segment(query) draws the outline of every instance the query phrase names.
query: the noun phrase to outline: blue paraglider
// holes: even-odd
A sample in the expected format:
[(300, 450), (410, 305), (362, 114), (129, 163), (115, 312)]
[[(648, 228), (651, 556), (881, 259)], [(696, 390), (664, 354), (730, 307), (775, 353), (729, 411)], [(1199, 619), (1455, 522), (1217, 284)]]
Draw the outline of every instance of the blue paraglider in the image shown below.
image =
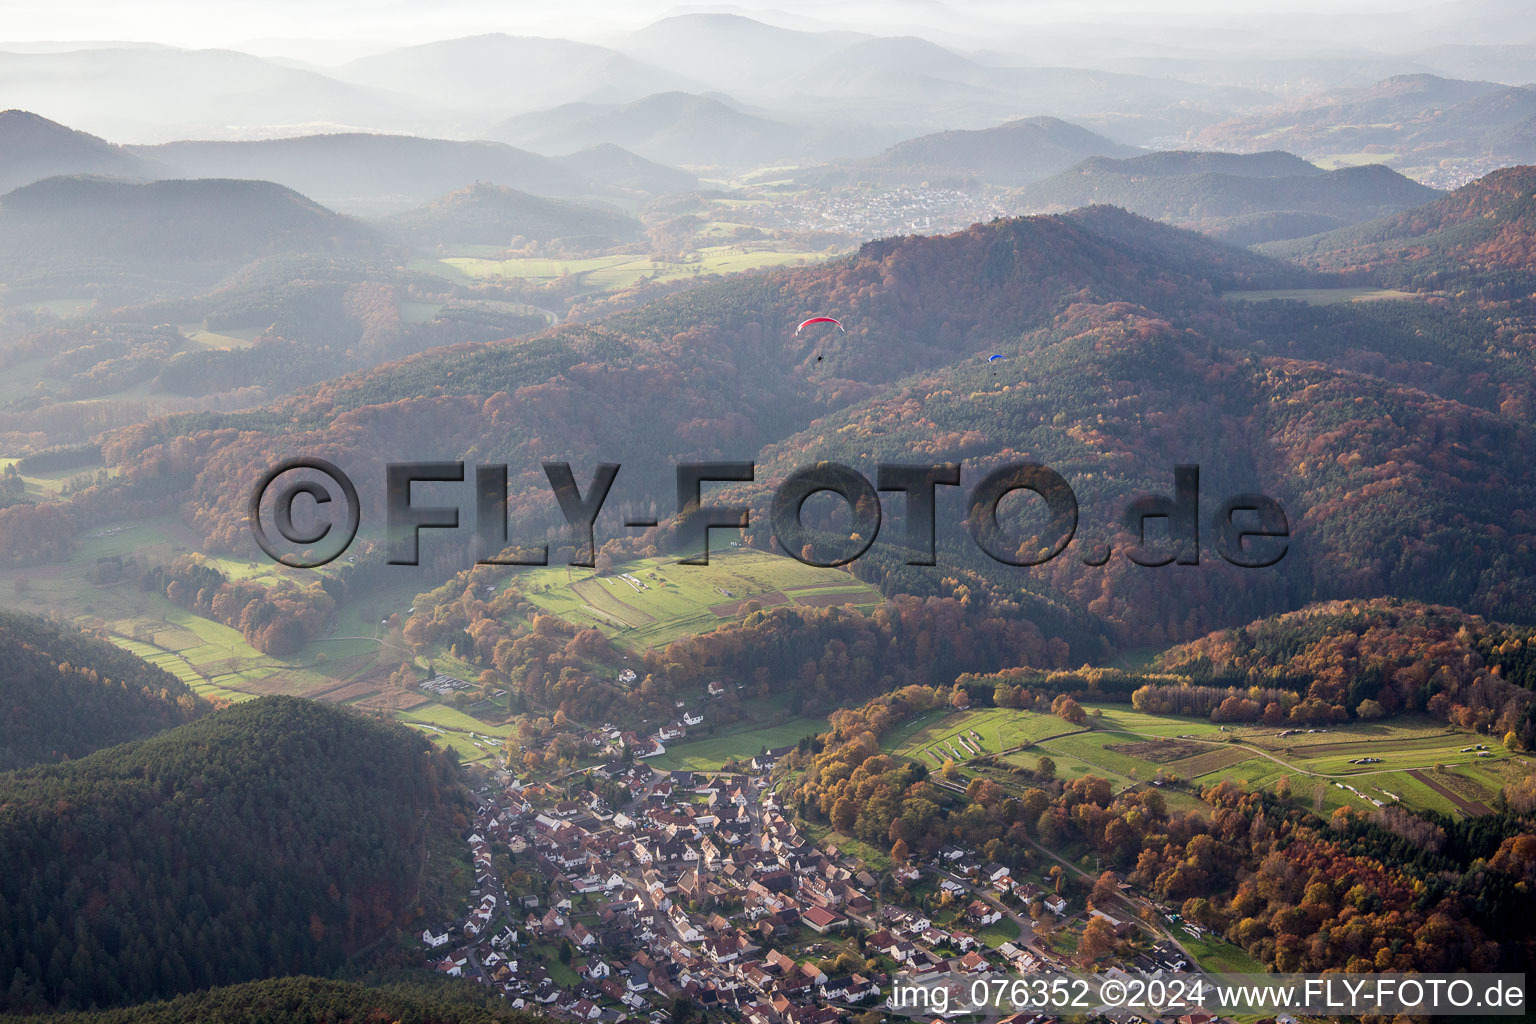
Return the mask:
[(994, 354), (989, 357), (989, 362), (994, 362), (1006, 358), (1001, 354)]

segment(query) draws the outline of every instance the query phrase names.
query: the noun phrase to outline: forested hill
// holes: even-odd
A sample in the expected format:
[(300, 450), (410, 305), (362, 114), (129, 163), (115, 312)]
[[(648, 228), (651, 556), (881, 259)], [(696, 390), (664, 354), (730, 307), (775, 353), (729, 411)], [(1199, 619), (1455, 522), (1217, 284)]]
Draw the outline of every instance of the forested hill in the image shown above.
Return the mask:
[(0, 1024), (203, 1024), (213, 1021), (223, 1024), (493, 1024), (545, 1024), (550, 1018), (509, 1008), (503, 999), (489, 995), (469, 981), (430, 981), (374, 987), (355, 982), (303, 976), (256, 981), (191, 993), (171, 999), (116, 1009), (0, 1017)]
[(381, 249), (381, 240), (358, 222), (340, 215), (287, 188), (265, 181), (222, 179), (168, 180), (142, 183), (87, 176), (47, 178), (0, 196), (0, 270), (13, 284), (51, 273), (90, 282), (111, 271), (132, 280), (147, 278), (210, 284), (232, 269), (262, 257), (285, 253), (370, 254)]
[(1365, 720), (1410, 711), (1428, 711), (1436, 717), (1501, 738), (1512, 731), (1526, 748), (1536, 737), (1536, 628), (1497, 623), (1449, 607), (1385, 598), (1366, 601), (1332, 601), (1216, 632), (1170, 649), (1159, 657), (1158, 666), (1205, 683), (1245, 687), (1282, 686)]
[(1008, 187), (1048, 176), (1091, 156), (1130, 156), (1137, 151), (1092, 131), (1053, 117), (1040, 116), (1023, 118), (987, 129), (946, 131), (907, 140), (868, 160), (855, 162), (842, 171), (861, 180), (914, 184), (930, 180), (936, 183), (963, 180), (977, 180)]
[(1127, 159), (1093, 158), (1052, 177), (1021, 188), (1009, 198), (1010, 208), (1041, 211), (1068, 209), (1096, 203), (1113, 204), (1143, 215), (1245, 244), (1306, 235), (1383, 216), (1428, 203), (1443, 195), (1378, 164), (1327, 172), (1287, 154), (1197, 154), (1161, 153)]
[(0, 194), (35, 181), (55, 175), (84, 173), (140, 177), (152, 177), (156, 169), (153, 164), (99, 138), (67, 127), (31, 112), (13, 109), (0, 112)]
[(89, 637), (75, 629), (20, 613), (0, 609), (0, 755), (0, 771), (80, 757), (98, 749), (143, 737), (190, 721), (209, 708), (180, 680), (107, 642)]
[[(549, 498), (539, 461), (553, 456), (623, 463), (626, 488), (670, 501), (676, 460), (751, 457), (766, 444), (803, 429), (816, 417), (866, 397), (908, 374), (998, 350), (1082, 300), (1137, 302), (1170, 318), (1219, 319), (1226, 313), (1217, 291), (1235, 287), (1276, 287), (1310, 280), (1295, 268), (1110, 208), (1092, 208), (1061, 216), (998, 221), (942, 237), (884, 239), (830, 265), (740, 277), (699, 287), (593, 324), (570, 323), (522, 342), (445, 348), (324, 385), (264, 413), (186, 417), (151, 423), (116, 434), (103, 445), (109, 464), (137, 467), (116, 483), (76, 498), (85, 515), (110, 514), (129, 498), (119, 487), (181, 503), (216, 548), (249, 543), (242, 509), (275, 444), (327, 449), (355, 472), (361, 494), (383, 494), (366, 482), (382, 459), (439, 458), (464, 450), (533, 471), (514, 474), (513, 515), (525, 517), (529, 503)], [(809, 314), (835, 310), (847, 328), (795, 333), (795, 325)], [(192, 461), (160, 458), (178, 434), (191, 440)]]
[[(913, 376), (768, 447), (758, 458), (758, 480), (772, 482), (817, 459), (848, 463), (870, 473), (877, 462), (909, 462), (936, 452), (969, 466), (966, 486), (1006, 458), (1039, 460), (1072, 481), (1080, 515), (1074, 547), (1048, 564), (1029, 570), (1000, 565), (981, 554), (964, 529), (941, 530), (939, 562), (976, 592), (1085, 612), (1121, 642), (1170, 640), (1325, 598), (1393, 593), (1529, 622), (1536, 607), (1522, 595), (1536, 571), (1525, 537), (1536, 541), (1527, 518), (1509, 512), (1536, 504), (1536, 468), (1522, 455), (1533, 431), (1465, 403), (1317, 360), (1304, 350), (1291, 357), (1231, 324), (1191, 328), (1125, 304), (1084, 304), (1000, 350), (1003, 361), (976, 359)], [(1144, 568), (1118, 554), (1103, 566), (1083, 563), (1095, 543), (1123, 552), (1132, 541), (1117, 517), (1138, 494), (1171, 494), (1174, 465), (1199, 464), (1202, 514), (1233, 493), (1256, 492), (1272, 496), (1285, 508), (1294, 541), (1279, 564), (1262, 572), (1235, 568), (1212, 555), (1196, 567)], [(885, 544), (858, 559), (854, 571), (890, 590), (923, 593), (938, 583), (931, 572), (903, 566), (901, 549)], [(1354, 346), (1393, 344), (1395, 335), (1372, 321), (1341, 320), (1328, 336), (1337, 360), (1354, 361)], [(770, 546), (767, 485), (723, 491), (754, 504), (757, 544)], [(1022, 512), (1008, 526), (1023, 554), (1044, 520)], [(1464, 472), (1444, 473), (1441, 450), (1453, 445)], [(965, 514), (957, 496), (938, 521), (957, 524)], [(835, 522), (806, 516), (831, 531)]]
[(561, 251), (593, 250), (640, 238), (642, 231), (639, 221), (612, 209), (541, 197), (504, 187), (479, 183), (456, 191), (425, 206), (380, 220), (381, 229), (420, 248), (459, 244), (509, 246), (517, 247), (533, 242), (554, 244)]
[(1349, 272), (1394, 288), (1427, 289), (1471, 286), (1490, 298), (1528, 298), (1532, 273), (1536, 273), (1536, 165), (1497, 170), (1432, 203), (1384, 218), (1308, 238), (1265, 245), (1264, 252), (1320, 270)]
[(427, 864), (426, 837), (455, 828), (465, 801), (454, 763), (415, 734), (321, 703), (272, 696), (237, 705), (150, 739), (115, 747), (66, 764), (0, 776), (0, 974), (13, 981), (0, 992), (0, 1008), (14, 1012), (121, 1005), (274, 975), (331, 972), (353, 953), (406, 923), (430, 872), (448, 870), (446, 861)]
[[(275, 452), (305, 446), (352, 473), (366, 504), (382, 493), (381, 461), (467, 454), (510, 464), (513, 524), (537, 530), (555, 516), (540, 461), (553, 457), (624, 465), (611, 506), (653, 498), (665, 516), (677, 460), (756, 459), (758, 504), (791, 463), (833, 458), (872, 473), (874, 461), (962, 460), (975, 475), (1007, 458), (1045, 461), (1080, 487), (1083, 547), (1033, 572), (990, 562), (957, 526), (949, 578), (964, 578), (972, 592), (1076, 622), (1072, 634), (1093, 638), (1177, 640), (1319, 599), (1393, 593), (1523, 622), (1536, 615), (1522, 582), (1536, 577), (1526, 509), (1536, 507), (1529, 424), (1516, 413), (1532, 397), (1530, 376), (1484, 347), (1481, 320), (1414, 303), (1321, 307), (1223, 302), (1224, 289), (1308, 283), (1303, 271), (1106, 206), (1064, 215), (1003, 220), (942, 237), (884, 239), (828, 265), (747, 276), (699, 287), (595, 323), (568, 323), (522, 342), (447, 348), (330, 383), (263, 413), (185, 417), (123, 430), (103, 442), (104, 457), (122, 475), (71, 500), (81, 516), (103, 516), (126, 503), (182, 513), (216, 549), (246, 550), (245, 501)], [(1118, 557), (1104, 569), (1082, 562), (1089, 543), (1114, 543), (1115, 518), (1136, 493), (1168, 493), (1174, 464), (1201, 463), (1204, 507), (1254, 489), (1283, 503), (1297, 538), (1279, 570), (1254, 573), (1215, 563), (1152, 570)], [(954, 584), (903, 567), (889, 544), (858, 562), (892, 593), (948, 594)], [(848, 328), (794, 330), (804, 316), (830, 311)], [(381, 509), (365, 506), (364, 522), (381, 521)]]

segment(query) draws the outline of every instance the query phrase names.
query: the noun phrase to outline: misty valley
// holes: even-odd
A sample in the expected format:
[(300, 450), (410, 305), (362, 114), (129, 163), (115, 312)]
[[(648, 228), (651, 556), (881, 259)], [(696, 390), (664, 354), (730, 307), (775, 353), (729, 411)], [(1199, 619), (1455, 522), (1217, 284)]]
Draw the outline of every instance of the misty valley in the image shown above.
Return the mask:
[[(1520, 3), (1463, 0), (1413, 11), (1110, 11), (1054, 16), (971, 3), (685, 10), (356, 10), (273, 11), (263, 39), (147, 15), (139, 43), (105, 6), (82, 4), (78, 30), (27, 12), (1, 51), (0, 267), (0, 1021), (69, 1024), (146, 1021), (878, 1024), (1007, 978), (1293, 974), (1519, 976), (1536, 952), (1536, 113), (1536, 35)], [(1015, 1005), (938, 1015), (979, 1024), (1322, 1021), (1325, 1014), (1205, 1002), (1152, 1008)], [(919, 982), (929, 994), (909, 1012), (887, 998)]]

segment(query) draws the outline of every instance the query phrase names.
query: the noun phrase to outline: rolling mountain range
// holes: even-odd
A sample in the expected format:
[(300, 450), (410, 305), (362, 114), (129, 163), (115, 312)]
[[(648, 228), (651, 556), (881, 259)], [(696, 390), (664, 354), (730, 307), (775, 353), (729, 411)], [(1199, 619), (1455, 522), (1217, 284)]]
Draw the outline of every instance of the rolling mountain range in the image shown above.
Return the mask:
[(147, 147), (118, 146), (25, 111), (0, 112), (0, 194), (48, 177), (86, 175), (141, 180), (211, 177), (262, 179), (283, 184), (331, 206), (360, 214), (397, 211), (478, 182), (552, 195), (650, 196), (696, 188), (697, 179), (684, 171), (648, 160), (612, 144), (595, 144), (553, 159), (486, 142), (459, 142), (403, 136), (363, 135), (314, 135), (256, 142), (183, 142)]
[(1277, 147), (1312, 159), (1342, 154), (1369, 154), (1394, 166), (1409, 168), (1429, 165), (1447, 158), (1485, 158), (1505, 163), (1536, 161), (1536, 89), (1474, 81), (1451, 80), (1425, 74), (1392, 77), (1367, 87), (1327, 92), (1269, 112), (1208, 127), (1194, 137), (1201, 147), (1240, 151)]
[[(546, 150), (532, 141), (558, 133), (560, 116), (600, 117), (656, 96), (735, 97), (726, 104), (757, 120), (736, 127), (764, 133), (737, 156), (689, 153), (646, 147), (641, 155), (662, 162), (734, 167), (761, 157), (769, 165), (867, 157), (902, 139), (945, 130), (978, 129), (1033, 115), (1070, 119), (1126, 143), (1148, 146), (1186, 138), (1203, 147), (1243, 152), (1279, 146), (1310, 157), (1378, 155), (1398, 166), (1424, 168), (1441, 159), (1530, 160), (1532, 144), (1530, 78), (1517, 46), (1448, 42), (1428, 50), (1302, 57), (1261, 47), (1250, 57), (1154, 53), (1130, 43), (1084, 49), (1072, 30), (990, 38), (985, 46), (954, 44), (941, 33), (919, 35), (785, 27), (733, 13), (687, 12), (595, 44), (571, 39), (490, 33), (403, 46), (326, 68), (230, 50), (100, 44), (71, 49), (27, 47), (0, 53), (0, 83), (11, 103), (107, 138), (144, 144), (186, 140), (255, 140), (315, 134), (413, 133), (462, 140), (486, 136)], [(564, 151), (621, 140), (617, 125), (588, 125)], [(673, 136), (654, 123), (630, 136), (664, 141)], [(52, 172), (105, 172), (109, 168), (57, 166)]]
[(138, 142), (157, 142), (189, 137), (228, 138), (363, 128), (379, 131), (424, 131), (439, 121), (433, 104), (401, 93), (350, 84), (313, 70), (289, 67), (232, 50), (191, 50), (157, 46), (124, 46), (41, 53), (0, 52), (0, 88), (9, 103), (104, 136)]
[(749, 113), (722, 98), (670, 91), (623, 104), (576, 103), (513, 117), (490, 127), (488, 137), (551, 155), (603, 144), (620, 146), (645, 158), (691, 166), (752, 167), (779, 157), (798, 158), (807, 154), (807, 132), (794, 125)]
[(158, 169), (152, 162), (86, 133), (74, 130), (27, 111), (9, 110), (0, 113), (0, 194), (45, 178), (61, 175), (90, 174), (136, 178), (155, 177)]
[(1129, 157), (1137, 151), (1086, 129), (1051, 117), (1032, 117), (1013, 121), (992, 128), (941, 132), (901, 142), (872, 158), (804, 175), (809, 180), (827, 185), (847, 181), (873, 181), (890, 184), (916, 184), (923, 181), (939, 184), (1014, 186), (1052, 175), (1090, 156)]
[(1536, 271), (1536, 252), (1531, 227), (1536, 214), (1536, 167), (1505, 168), (1434, 202), (1375, 221), (1266, 247), (1269, 252), (1308, 266), (1400, 287), (1428, 289), (1471, 285), (1494, 297), (1521, 297), (1529, 294), (1530, 275)]
[(476, 185), (457, 191), (422, 207), (377, 222), (387, 234), (419, 248), (478, 246), (512, 247), (512, 240), (518, 237), (564, 251), (598, 251), (639, 239), (643, 233), (638, 220), (611, 209), (541, 198), (511, 189), (489, 185)]
[(558, 163), (574, 172), (578, 176), (616, 189), (658, 196), (693, 190), (699, 186), (698, 178), (691, 173), (649, 160), (612, 143), (597, 143), (556, 159)]
[[(1093, 650), (1095, 636), (1180, 635), (1221, 625), (1210, 615), (1253, 617), (1307, 600), (1387, 591), (1519, 619), (1536, 612), (1517, 596), (1519, 581), (1536, 573), (1494, 535), (1526, 528), (1508, 521), (1509, 505), (1536, 507), (1536, 467), (1511, 454), (1530, 450), (1531, 422), (1508, 411), (1534, 407), (1531, 381), (1512, 363), (1479, 347), (1474, 326), (1427, 328), (1425, 319), (1447, 315), (1416, 303), (1347, 307), (1228, 303), (1220, 292), (1318, 283), (1295, 268), (1103, 206), (1061, 216), (1002, 221), (950, 236), (879, 241), (825, 267), (751, 276), (704, 286), (592, 324), (572, 324), (523, 342), (433, 352), (323, 387), (264, 414), (197, 423), (188, 441), (211, 446), (184, 509), (211, 539), (244, 536), (224, 520), (272, 450), (301, 446), (328, 452), (364, 482), (379, 472), (377, 459), (432, 458), (456, 449), (530, 468), (549, 453), (623, 463), (632, 501), (665, 495), (673, 460), (760, 457), (760, 480), (774, 481), (795, 464), (829, 458), (857, 465), (930, 453), (980, 469), (1020, 452), (1083, 479), (1084, 537), (1124, 550), (1113, 511), (1134, 493), (1166, 490), (1173, 464), (1198, 461), (1213, 495), (1255, 490), (1278, 497), (1291, 516), (1296, 542), (1281, 569), (1260, 575), (1215, 563), (1159, 575), (1118, 559), (1100, 570), (1066, 557), (1028, 575), (987, 562), (962, 535), (951, 537), (953, 566), (976, 589), (1029, 607)], [(179, 435), (173, 423), (129, 431), (105, 446), (109, 460), (145, 488), (159, 452)], [(875, 581), (905, 592), (930, 593), (938, 581), (892, 562), (890, 552), (859, 561)], [(514, 469), (514, 523), (546, 523), (542, 477)], [(1496, 176), (1436, 203), (1474, 211), (1520, 189)], [(817, 340), (785, 330), (810, 310), (837, 310), (849, 331)], [(1359, 446), (1396, 455), (1390, 481), (1347, 456)], [(1434, 454), (1449, 442), (1468, 470), (1445, 478)], [(764, 488), (736, 488), (767, 523)], [(1412, 561), (1389, 555), (1403, 537), (1415, 537)], [(670, 396), (662, 403), (625, 401), (638, 392)], [(80, 498), (86, 511), (112, 491)], [(238, 440), (219, 428), (240, 424)]]
[(286, 188), (264, 181), (209, 179), (137, 182), (80, 176), (44, 179), (0, 197), (0, 259), (12, 287), (39, 280), (87, 285), (109, 279), (157, 281), (171, 287), (212, 284), (224, 274), (261, 257), (294, 252), (364, 255), (379, 252), (383, 239), (358, 222), (335, 213)]
[[(547, 1020), (869, 1024), (887, 1010), (860, 996), (928, 960), (991, 969), (1002, 937), (1095, 974), (1181, 954), (1199, 972), (1522, 970), (1536, 943), (1536, 276), (1536, 29), (1523, 0), (1445, 0), (1405, 10), (1149, 10), (1100, 2), (1094, 24), (1061, 6), (898, 0), (884, 5), (661, 10), (393, 4), (381, 9), (234, 5), (226, 12), (67, 10), (85, 26), (151, 26), (185, 44), (43, 41), (44, 7), (15, 11), (1, 59), (0, 216), (0, 1024), (542, 1024)], [(940, 866), (975, 889), (928, 930), (936, 902), (900, 868)], [(890, 486), (895, 467), (937, 469), (930, 559), (920, 493)], [(275, 486), (297, 458), (338, 470), (342, 491)], [(1024, 875), (1069, 901), (1068, 912), (1021, 917)], [(783, 484), (831, 468), (872, 485), (794, 495)], [(692, 505), (720, 515), (702, 542), (682, 521)], [(561, 466), (595, 519), (588, 549)], [(1116, 903), (1169, 918), (1111, 927)], [(1021, 464), (1070, 492), (1018, 485)], [(693, 499), (683, 465), (712, 464)]]
[(834, 113), (850, 128), (877, 122), (909, 135), (938, 128), (979, 127), (1027, 114), (1082, 119), (1119, 126), (1139, 140), (1170, 131), (1171, 126), (1204, 123), (1219, 111), (1265, 104), (1270, 97), (1253, 89), (1208, 86), (1082, 67), (1055, 67), (1014, 55), (966, 55), (921, 37), (897, 35), (870, 36), (847, 32), (793, 30), (764, 25), (736, 15), (698, 13), (667, 18), (618, 43), (627, 52), (774, 111), (787, 121)]
[(1125, 159), (1093, 158), (1049, 179), (1026, 186), (1010, 197), (1009, 207), (1024, 212), (1051, 211), (1095, 204), (1115, 205), (1151, 218), (1201, 231), (1244, 245), (1313, 234), (1420, 206), (1442, 194), (1377, 164), (1326, 172), (1291, 155), (1279, 152), (1248, 155), (1168, 152)]
[(698, 12), (665, 17), (626, 36), (618, 44), (629, 55), (671, 69), (696, 81), (711, 83), (724, 91), (748, 93), (771, 89), (807, 71), (845, 47), (870, 38), (868, 34), (848, 31), (807, 31), (780, 27), (738, 14), (721, 12)]
[(601, 192), (602, 186), (575, 175), (571, 169), (545, 157), (492, 142), (461, 142), (396, 135), (338, 134), (243, 142), (182, 142), (132, 149), (135, 153), (189, 177), (240, 177), (260, 179), (283, 185), (327, 205), (349, 213), (382, 213), (407, 209), (480, 180), (541, 195), (570, 197)]
[(561, 39), (517, 37), (500, 33), (441, 41), (392, 50), (346, 63), (333, 72), (338, 79), (368, 88), (399, 91), (431, 101), (448, 110), (483, 112), (540, 109), (576, 99), (594, 102), (628, 102), (659, 91), (701, 89), (703, 84), (605, 47)]

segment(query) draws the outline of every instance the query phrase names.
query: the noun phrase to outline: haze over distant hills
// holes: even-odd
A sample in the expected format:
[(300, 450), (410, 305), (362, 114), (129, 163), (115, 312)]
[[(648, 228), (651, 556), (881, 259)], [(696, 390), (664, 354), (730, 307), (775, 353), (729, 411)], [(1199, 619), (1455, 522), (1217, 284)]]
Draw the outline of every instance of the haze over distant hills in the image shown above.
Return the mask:
[(637, 240), (643, 234), (640, 222), (615, 210), (537, 197), (500, 186), (477, 184), (450, 194), (423, 207), (378, 221), (382, 230), (413, 245), (428, 248), (447, 245), (509, 246), (516, 236), (576, 251), (594, 251)]
[(317, 71), (289, 67), (230, 50), (183, 50), (166, 47), (117, 47), (53, 53), (0, 53), (0, 92), (8, 103), (113, 139), (138, 142), (191, 137), (236, 138), (364, 126), (377, 130), (424, 131), (436, 121), (433, 105), (408, 95), (344, 83)]
[(624, 104), (571, 103), (549, 110), (520, 115), (491, 126), (488, 137), (550, 155), (602, 144), (615, 144), (652, 160), (664, 160), (664, 153), (672, 162), (683, 165), (750, 166), (772, 158), (771, 154), (795, 154), (801, 147), (799, 130), (788, 124), (751, 114), (719, 98), (671, 91)]
[(1490, 82), (1453, 80), (1427, 74), (1392, 77), (1365, 87), (1326, 92), (1271, 111), (1216, 125), (1197, 133), (1196, 141), (1203, 146), (1241, 151), (1257, 148), (1282, 148), (1310, 158), (1356, 154), (1404, 168), (1420, 167), (1448, 158), (1479, 158), (1506, 163), (1536, 160), (1536, 88), (1506, 86)]
[(1019, 119), (993, 128), (942, 132), (901, 142), (872, 158), (810, 173), (809, 179), (825, 182), (860, 180), (897, 184), (970, 182), (1007, 187), (1043, 178), (1090, 156), (1130, 156), (1137, 151), (1086, 129), (1049, 116)]
[(342, 80), (367, 87), (400, 91), (433, 101), (450, 110), (479, 111), (534, 110), (575, 99), (593, 102), (627, 102), (656, 92), (704, 88), (703, 84), (607, 48), (568, 40), (510, 36), (501, 33), (423, 44), (359, 59), (336, 68), (334, 74)]
[(1536, 168), (1526, 166), (1502, 169), (1433, 202), (1401, 213), (1319, 235), (1264, 247), (1267, 251), (1309, 267), (1358, 275), (1397, 286), (1432, 289), (1453, 281), (1476, 286), (1492, 297), (1528, 296), (1531, 275), (1536, 273)]
[(129, 151), (96, 137), (23, 110), (0, 111), (0, 194), (40, 179), (62, 174), (95, 174), (134, 177), (154, 177), (158, 169), (153, 163)]
[(284, 187), (263, 181), (207, 179), (136, 183), (86, 176), (48, 178), (0, 196), (0, 258), (10, 284), (19, 284), (37, 275), (64, 274), (85, 283), (98, 273), (116, 273), (169, 283), (210, 284), (225, 272), (263, 256), (295, 252), (365, 253), (378, 251), (380, 240), (372, 231)]
[(481, 180), (543, 195), (572, 196), (597, 192), (601, 188), (548, 158), (493, 142), (462, 142), (394, 135), (340, 134), (245, 142), (178, 142), (132, 150), (188, 177), (251, 177), (279, 183), (335, 208), (351, 212), (380, 212), (412, 206)]
[(1023, 212), (1049, 212), (1096, 204), (1116, 205), (1151, 218), (1212, 233), (1242, 245), (1312, 234), (1421, 205), (1442, 195), (1378, 164), (1326, 172), (1285, 152), (1250, 154), (1164, 152), (1123, 159), (1094, 157), (1062, 173), (1019, 189), (1009, 200), (1010, 208)]
[(847, 31), (805, 31), (774, 26), (737, 13), (689, 13), (663, 18), (619, 40), (618, 45), (633, 56), (676, 71), (729, 92), (772, 91), (842, 49), (870, 37), (867, 33)]
[[(608, 36), (603, 44), (556, 36), (487, 32), (398, 47), (328, 67), (222, 49), (107, 44), (0, 51), (0, 86), (11, 103), (119, 143), (270, 139), (312, 134), (404, 133), (456, 140), (488, 138), (554, 155), (612, 142), (662, 164), (726, 168), (865, 159), (904, 139), (945, 131), (982, 129), (1033, 116), (1061, 117), (1126, 144), (1159, 149), (1182, 146), (1240, 152), (1277, 148), (1349, 164), (1372, 160), (1433, 175), (1433, 184), (1457, 184), (1500, 164), (1536, 158), (1536, 100), (1531, 99), (1536, 63), (1509, 36), (1515, 15), (1497, 3), (1464, 1), (1450, 6), (1476, 8), (1490, 39), (1448, 31), (1433, 45), (1339, 53), (1243, 37), (1225, 51), (1194, 45), (1070, 24), (981, 34), (903, 28), (901, 19), (883, 19), (879, 30), (829, 27), (799, 16), (689, 11)], [(461, 179), (410, 195), (415, 203), (469, 183)], [(1434, 41), (1420, 24), (1401, 36)], [(530, 181), (497, 179), (496, 184), (528, 190)], [(322, 198), (340, 202), (345, 193), (329, 189)], [(1407, 21), (1436, 22), (1425, 10)]]
[(556, 159), (561, 165), (569, 168), (581, 177), (620, 189), (628, 189), (655, 195), (662, 195), (689, 190), (698, 186), (698, 177), (685, 171), (649, 160), (612, 143), (597, 143)]

